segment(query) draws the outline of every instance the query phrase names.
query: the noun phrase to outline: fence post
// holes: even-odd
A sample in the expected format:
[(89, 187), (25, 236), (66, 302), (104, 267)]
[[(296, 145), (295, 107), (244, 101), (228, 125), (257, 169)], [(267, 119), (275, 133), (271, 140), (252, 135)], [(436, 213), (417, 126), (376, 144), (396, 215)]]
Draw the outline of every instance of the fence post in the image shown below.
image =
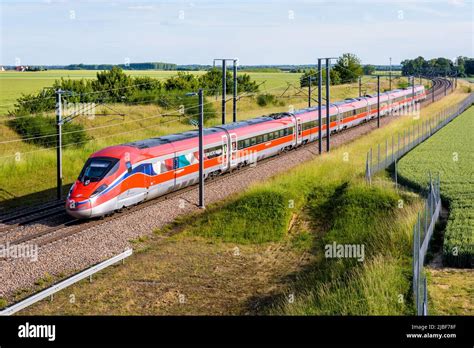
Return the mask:
[(386, 150), (384, 164), (386, 168), (388, 165), (388, 138), (386, 138)]
[(415, 285), (416, 283), (416, 257), (415, 259), (416, 251), (416, 241), (415, 243), (416, 237), (416, 233), (417, 229), (416, 228), (417, 225), (415, 225), (413, 229), (413, 258), (412, 262), (413, 276), (413, 293), (415, 293), (416, 289)]
[(418, 124), (418, 134), (417, 139), (418, 137), (418, 143), (421, 143), (421, 139), (420, 126), (420, 121)]
[(403, 152), (401, 153), (405, 154), (406, 152), (406, 129), (404, 129), (403, 138)]
[(392, 162), (394, 162), (394, 136), (392, 133), (392, 152), (391, 150), (392, 156)]
[(378, 147), (377, 160), (377, 170), (380, 170), (380, 143), (378, 143)]
[(369, 162), (370, 174), (370, 178), (371, 180), (372, 173), (373, 159), (372, 161), (373, 157), (373, 152), (371, 147), (370, 149), (370, 155)]
[(425, 275), (424, 280), (424, 293), (423, 298), (424, 296), (423, 307), (423, 315), (426, 316), (428, 315), (428, 304), (427, 287), (427, 279)]
[(441, 198), (440, 197), (440, 175), (438, 171), (438, 193), (437, 191), (438, 195), (438, 200), (439, 202)]
[(371, 182), (371, 172), (369, 156), (370, 156), (368, 151), (367, 153), (366, 166), (366, 179), (370, 186)]
[(398, 159), (400, 155), (400, 133), (398, 133), (398, 146), (396, 159)]
[(397, 157), (394, 162), (394, 166), (395, 182), (395, 187), (397, 191), (398, 189), (398, 180), (397, 165)]
[(417, 284), (417, 299), (418, 299), (417, 303), (419, 307), (419, 297), (420, 281), (420, 277), (422, 272), (423, 266), (423, 260), (420, 256), (421, 248), (421, 242), (424, 238), (425, 233), (422, 240), (421, 235), (421, 233), (419, 233), (418, 236), (418, 268), (417, 273), (418, 271)]

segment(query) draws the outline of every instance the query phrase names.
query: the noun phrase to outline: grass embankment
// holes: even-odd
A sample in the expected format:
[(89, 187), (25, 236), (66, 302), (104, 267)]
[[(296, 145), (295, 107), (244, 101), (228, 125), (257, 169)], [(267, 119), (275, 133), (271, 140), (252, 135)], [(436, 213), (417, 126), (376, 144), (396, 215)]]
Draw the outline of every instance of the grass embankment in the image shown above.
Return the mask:
[[(264, 311), (271, 314), (351, 314), (358, 315), (411, 314), (411, 307), (407, 300), (410, 296), (410, 231), (416, 211), (420, 208), (418, 201), (411, 195), (397, 193), (388, 186), (370, 188), (356, 178), (345, 182), (351, 175), (343, 169), (340, 177), (335, 172), (339, 166), (330, 171), (328, 163), (322, 166), (310, 165), (283, 176), (265, 185), (259, 185), (226, 204), (209, 210), (197, 219), (187, 219), (181, 223), (187, 226), (183, 234), (205, 237), (212, 240), (242, 244), (289, 241), (295, 248), (314, 254), (313, 262), (293, 276), (294, 280), (287, 291), (293, 295), (294, 301), (288, 302), (287, 296), (275, 301)], [(364, 246), (363, 258), (325, 258), (325, 246), (335, 244)]]
[[(411, 295), (411, 243), (412, 227), (422, 203), (412, 194), (394, 191), (391, 180), (381, 176), (370, 189), (363, 181), (365, 155), (368, 149), (417, 121), (407, 117), (395, 121), (383, 128), (323, 155), (265, 183), (259, 184), (221, 203), (210, 206), (204, 213), (186, 217), (137, 244), (136, 248), (144, 251), (131, 257), (124, 266), (104, 271), (92, 284), (83, 282), (57, 295), (52, 303), (44, 301), (27, 311), (31, 314), (47, 313), (82, 314), (107, 313), (111, 314), (244, 313), (299, 314), (412, 314)], [(324, 256), (324, 245), (334, 243), (364, 245), (363, 262), (352, 258), (328, 259)], [(459, 92), (422, 110), (421, 119), (426, 118), (447, 105), (457, 102), (467, 95)], [(170, 230), (181, 233), (169, 238), (160, 238)], [(179, 304), (180, 294), (185, 294), (187, 304)], [(79, 302), (73, 304), (68, 300), (72, 293)]]
[(411, 184), (421, 188), (426, 187), (429, 171), (440, 174), (442, 198), (449, 208), (449, 216), (444, 237), (443, 250), (443, 261), (447, 266), (466, 267), (472, 267), (473, 262), (474, 244), (474, 139), (472, 132), (474, 125), (474, 108), (471, 107), (432, 137), (405, 156), (399, 163), (398, 169), (399, 175)]
[(462, 269), (446, 268), (438, 269), (429, 267), (425, 269), (428, 276), (428, 293), (429, 299), (428, 303), (429, 307), (428, 311), (430, 315), (474, 315), (474, 270), (470, 269)]
[[(72, 146), (63, 148), (63, 181), (66, 186), (73, 182), (90, 154), (102, 148), (112, 145), (189, 130), (191, 126), (182, 122), (173, 116), (160, 116), (165, 110), (156, 105), (122, 105), (112, 104), (112, 108), (98, 107), (94, 119), (83, 116), (77, 118), (72, 122), (83, 125), (90, 140), (78, 147)], [(0, 145), (0, 206), (10, 208), (20, 205), (53, 199), (55, 195), (56, 175), (56, 149), (48, 149), (22, 141), (21, 136), (10, 129), (6, 124), (8, 117), (0, 116), (0, 141), (9, 141)], [(14, 94), (21, 91), (32, 92), (25, 87), (31, 85), (37, 92), (39, 80), (48, 85), (61, 76), (73, 78), (94, 78), (96, 71), (47, 71), (31, 73), (7, 72), (0, 74), (0, 87)], [(283, 98), (277, 99), (284, 104), (270, 104), (263, 107), (257, 105), (255, 97), (242, 98), (238, 104), (238, 119), (246, 119), (274, 112), (288, 111), (288, 107), (301, 108), (307, 106), (307, 97), (298, 90), (290, 89)], [(285, 91), (289, 83), (297, 85), (301, 74), (285, 73), (252, 73), (248, 74), (258, 83), (265, 81), (260, 93), (267, 93), (279, 96)], [(357, 83), (331, 87), (331, 95), (334, 101), (358, 95)], [(134, 71), (129, 73), (136, 75), (143, 75), (161, 78), (167, 78), (176, 72), (165, 71)], [(364, 77), (365, 88), (363, 92), (373, 92), (373, 78)], [(206, 102), (213, 103), (216, 109), (220, 108), (220, 99), (208, 95)], [(207, 126), (220, 124), (220, 117), (207, 122)], [(54, 134), (44, 140), (56, 144)], [(389, 88), (387, 79), (381, 81), (382, 88)], [(0, 104), (4, 104), (7, 100), (1, 100), (4, 95), (0, 92)], [(396, 86), (397, 80), (393, 80), (393, 86)], [(230, 111), (227, 120), (231, 119)], [(68, 186), (62, 191), (67, 192)], [(124, 117), (117, 115), (124, 113)]]

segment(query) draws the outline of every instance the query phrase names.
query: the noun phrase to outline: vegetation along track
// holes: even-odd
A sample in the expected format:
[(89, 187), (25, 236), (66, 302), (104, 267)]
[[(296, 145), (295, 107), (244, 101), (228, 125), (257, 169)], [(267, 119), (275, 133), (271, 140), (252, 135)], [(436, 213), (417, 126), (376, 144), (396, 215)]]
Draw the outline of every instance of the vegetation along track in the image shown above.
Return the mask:
[[(59, 201), (51, 202), (32, 210), (19, 213), (5, 218), (1, 222), (7, 221), (12, 222), (9, 227), (0, 227), (0, 238), (5, 237), (10, 245), (17, 245), (27, 243), (34, 243), (40, 247), (63, 239), (106, 222), (134, 212), (145, 207), (156, 204), (165, 200), (179, 196), (194, 189), (196, 185), (193, 185), (146, 202), (127, 208), (108, 216), (98, 219), (94, 219), (85, 221), (68, 217), (65, 213), (63, 201)], [(60, 216), (62, 221), (58, 224), (47, 228), (18, 236), (15, 235), (16, 229), (21, 226), (27, 226), (28, 224), (49, 218), (54, 219)], [(443, 97), (445, 92), (450, 94), (451, 88), (451, 81), (443, 79), (433, 79), (433, 85), (435, 100)], [(227, 179), (249, 169), (249, 167), (245, 167), (209, 180), (207, 182), (215, 182)], [(273, 161), (282, 156), (291, 156), (291, 153), (282, 153), (282, 154), (259, 161), (261, 163)], [(295, 151), (303, 149), (310, 149), (317, 143), (313, 142), (298, 147)], [(423, 106), (429, 105), (433, 99), (428, 97), (433, 93), (431, 88), (427, 93), (427, 99)], [(341, 132), (341, 134), (348, 133), (349, 130), (360, 127), (367, 124), (363, 123), (356, 127), (352, 127)], [(377, 120), (375, 118), (367, 123), (373, 124)]]

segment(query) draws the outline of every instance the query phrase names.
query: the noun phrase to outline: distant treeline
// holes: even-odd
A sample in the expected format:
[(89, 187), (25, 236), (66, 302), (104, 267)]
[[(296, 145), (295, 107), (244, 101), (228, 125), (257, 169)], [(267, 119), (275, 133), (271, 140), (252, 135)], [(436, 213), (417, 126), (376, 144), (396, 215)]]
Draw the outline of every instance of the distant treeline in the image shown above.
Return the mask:
[(177, 65), (172, 63), (156, 62), (148, 62), (146, 63), (134, 63), (114, 65), (112, 64), (73, 64), (65, 66), (64, 69), (69, 70), (111, 70), (115, 66), (117, 66), (124, 70), (177, 70)]
[(450, 59), (441, 57), (428, 60), (421, 56), (414, 59), (407, 59), (402, 62), (402, 75), (407, 76), (413, 75), (436, 76), (445, 76), (443, 75), (463, 77), (474, 75), (474, 59), (460, 56), (454, 61)]

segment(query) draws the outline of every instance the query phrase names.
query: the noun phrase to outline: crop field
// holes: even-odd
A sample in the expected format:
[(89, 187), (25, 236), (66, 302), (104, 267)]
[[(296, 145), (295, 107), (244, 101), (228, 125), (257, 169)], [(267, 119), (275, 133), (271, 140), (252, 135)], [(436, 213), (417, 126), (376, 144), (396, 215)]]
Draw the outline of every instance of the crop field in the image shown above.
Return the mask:
[[(170, 111), (153, 104), (130, 105), (122, 104), (111, 104), (106, 107), (98, 107), (94, 119), (83, 116), (76, 118), (73, 123), (84, 125), (89, 140), (76, 146), (65, 147), (63, 153), (63, 174), (66, 193), (69, 184), (73, 182), (90, 154), (102, 148), (112, 145), (189, 130), (193, 126), (175, 116), (162, 116)], [(52, 198), (55, 196), (56, 153), (54, 149), (42, 147), (22, 141), (20, 135), (7, 126), (8, 116), (0, 116), (0, 161), (0, 206), (13, 207)], [(274, 112), (288, 111), (290, 107), (297, 109), (308, 106), (305, 92), (294, 88), (287, 89), (289, 83), (298, 86), (300, 74), (284, 73), (250, 72), (249, 75), (258, 83), (266, 82), (260, 87), (260, 94), (268, 93), (276, 96), (275, 102), (264, 106), (257, 105), (255, 94), (241, 98), (238, 103), (238, 119), (246, 119)], [(38, 92), (43, 86), (50, 86), (57, 78), (94, 78), (96, 71), (52, 71), (41, 72), (4, 72), (0, 74), (0, 86), (5, 93), (0, 94), (0, 104), (5, 112), (9, 109), (16, 98), (23, 93)], [(331, 87), (331, 100), (340, 100), (358, 95), (358, 84), (346, 84)], [(173, 71), (131, 71), (130, 74), (151, 76), (164, 79), (177, 73)], [(364, 92), (373, 92), (375, 79), (364, 76)], [(220, 96), (207, 96), (206, 103), (212, 104), (216, 110), (220, 109)], [(218, 111), (218, 117), (207, 122), (206, 127), (220, 124), (220, 115)], [(231, 104), (228, 104), (227, 121), (232, 119)], [(388, 88), (388, 80), (384, 78), (381, 82), (381, 88)], [(54, 145), (55, 139), (54, 134), (49, 134), (47, 140)], [(397, 80), (393, 80), (392, 84), (396, 86)], [(32, 173), (42, 173), (39, 176)], [(49, 116), (54, 117), (52, 111)]]
[(398, 166), (399, 175), (420, 187), (425, 187), (427, 183), (427, 176), (430, 171), (436, 175), (439, 171), (441, 182), (441, 191), (442, 197), (449, 205), (449, 217), (444, 238), (443, 253), (445, 265), (461, 267), (471, 267), (474, 250), (474, 138), (473, 134), (474, 124), (474, 108), (471, 107), (432, 137), (402, 158)]
[[(12, 72), (10, 71), (0, 72), (0, 115), (6, 114), (13, 106), (16, 100), (21, 94), (36, 93), (45, 87), (52, 86), (54, 81), (62, 78), (67, 79), (94, 79), (98, 71), (92, 70), (48, 70), (50, 71), (30, 72)], [(260, 89), (262, 93), (281, 94), (287, 88), (287, 84), (290, 83), (298, 86), (301, 73), (274, 72), (246, 72), (243, 73), (250, 75), (251, 79), (262, 85)], [(163, 80), (177, 74), (178, 71), (129, 70), (126, 73), (132, 76), (147, 76)], [(363, 78), (364, 90), (368, 90), (376, 88), (374, 79), (368, 76)], [(200, 75), (205, 71), (194, 71), (189, 73)], [(389, 88), (384, 85), (382, 80), (382, 88)], [(399, 80), (394, 78), (394, 84)], [(357, 88), (355, 84), (351, 87)]]
[[(98, 71), (92, 70), (49, 70), (51, 71), (29, 72), (12, 72), (8, 71), (0, 73), (0, 115), (5, 114), (14, 104), (17, 98), (23, 93), (35, 93), (45, 87), (51, 86), (55, 80), (62, 78), (69, 79), (94, 79)], [(261, 89), (263, 93), (266, 90), (277, 92), (283, 92), (286, 87), (286, 82), (298, 85), (301, 74), (293, 73), (276, 73), (254, 72), (244, 72), (258, 83), (264, 83)], [(132, 76), (147, 76), (163, 80), (177, 74), (177, 71), (131, 70), (125, 72)], [(189, 73), (200, 75), (205, 71), (194, 71)]]

